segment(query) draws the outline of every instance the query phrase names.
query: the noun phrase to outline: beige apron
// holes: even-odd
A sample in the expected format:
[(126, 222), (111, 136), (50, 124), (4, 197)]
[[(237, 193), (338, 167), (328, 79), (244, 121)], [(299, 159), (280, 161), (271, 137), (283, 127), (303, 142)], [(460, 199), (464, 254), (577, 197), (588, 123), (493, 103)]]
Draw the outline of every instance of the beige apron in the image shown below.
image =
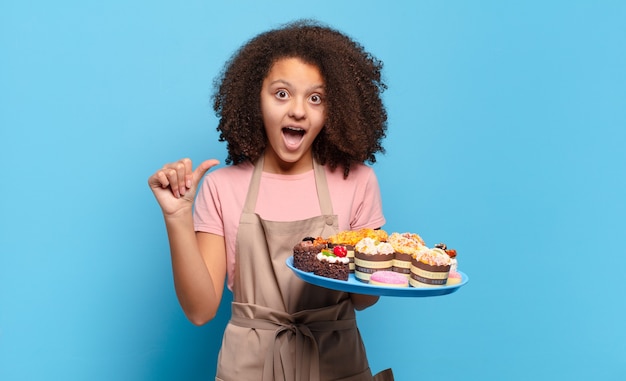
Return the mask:
[(283, 222), (265, 221), (254, 213), (263, 166), (262, 157), (256, 163), (240, 222), (236, 241), (237, 251), (231, 320), (226, 328), (218, 362), (217, 380), (232, 381), (264, 381), (285, 380), (289, 381), (348, 380), (368, 381), (373, 379), (369, 368), (363, 343), (356, 324), (354, 309), (348, 293), (325, 289), (304, 282), (295, 276), (285, 264), (287, 258), (292, 255), (293, 246), (304, 237), (330, 236), (338, 231), (337, 216), (333, 215), (332, 206), (323, 167), (314, 162), (314, 171), (318, 196), (322, 215), (301, 221)]

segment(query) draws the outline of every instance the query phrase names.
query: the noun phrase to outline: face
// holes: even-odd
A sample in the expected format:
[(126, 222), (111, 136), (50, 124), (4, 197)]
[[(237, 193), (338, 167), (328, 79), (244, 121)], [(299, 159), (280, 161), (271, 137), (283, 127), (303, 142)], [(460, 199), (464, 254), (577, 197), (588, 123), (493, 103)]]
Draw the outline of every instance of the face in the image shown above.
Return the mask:
[(268, 138), (268, 146), (265, 153), (264, 171), (268, 172), (290, 174), (302, 173), (312, 168), (312, 144), (323, 127), (325, 120), (325, 103), (324, 82), (318, 68), (297, 58), (285, 58), (275, 62), (263, 83), (261, 91), (261, 108), (265, 130)]

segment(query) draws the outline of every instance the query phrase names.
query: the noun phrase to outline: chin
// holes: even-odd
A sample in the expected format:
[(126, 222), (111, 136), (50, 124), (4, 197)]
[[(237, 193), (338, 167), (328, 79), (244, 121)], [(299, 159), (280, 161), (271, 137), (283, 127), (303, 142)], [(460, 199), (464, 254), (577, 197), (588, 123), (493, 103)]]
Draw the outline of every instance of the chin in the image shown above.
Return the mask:
[(293, 151), (285, 149), (279, 151), (275, 151), (275, 157), (279, 162), (287, 164), (295, 164), (302, 160), (306, 157), (307, 152), (300, 149)]
[(295, 157), (292, 155), (288, 156), (281, 156), (277, 158), (277, 162), (281, 165), (286, 166), (293, 166), (298, 164), (302, 160), (302, 156), (299, 156)]
[(290, 171), (294, 170), (299, 173), (305, 169), (309, 169), (309, 163), (312, 163), (308, 157), (307, 158), (307, 153), (291, 152), (282, 152), (280, 153), (275, 153), (271, 159), (278, 168), (274, 168), (281, 172)]

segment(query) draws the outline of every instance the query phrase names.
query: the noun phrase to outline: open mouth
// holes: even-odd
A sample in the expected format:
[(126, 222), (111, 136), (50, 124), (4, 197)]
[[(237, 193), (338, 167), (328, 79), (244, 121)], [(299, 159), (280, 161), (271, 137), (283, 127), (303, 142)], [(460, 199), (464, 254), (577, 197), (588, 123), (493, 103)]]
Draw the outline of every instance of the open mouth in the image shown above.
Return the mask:
[(286, 143), (289, 148), (297, 148), (303, 137), (305, 133), (304, 129), (296, 127), (286, 127), (282, 129), (283, 135)]

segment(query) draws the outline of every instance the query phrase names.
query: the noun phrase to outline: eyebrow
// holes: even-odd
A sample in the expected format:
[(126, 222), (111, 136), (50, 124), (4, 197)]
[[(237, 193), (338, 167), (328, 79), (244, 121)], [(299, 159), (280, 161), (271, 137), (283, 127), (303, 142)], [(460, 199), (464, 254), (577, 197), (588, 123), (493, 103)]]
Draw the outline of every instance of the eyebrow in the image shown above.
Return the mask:
[[(293, 87), (293, 85), (289, 82), (285, 80), (282, 79), (278, 79), (271, 82), (270, 85), (281, 84), (283, 84), (287, 86), (288, 87)], [(325, 88), (326, 87), (322, 84), (317, 84), (308, 88), (307, 91), (315, 90), (320, 89), (324, 90)]]

